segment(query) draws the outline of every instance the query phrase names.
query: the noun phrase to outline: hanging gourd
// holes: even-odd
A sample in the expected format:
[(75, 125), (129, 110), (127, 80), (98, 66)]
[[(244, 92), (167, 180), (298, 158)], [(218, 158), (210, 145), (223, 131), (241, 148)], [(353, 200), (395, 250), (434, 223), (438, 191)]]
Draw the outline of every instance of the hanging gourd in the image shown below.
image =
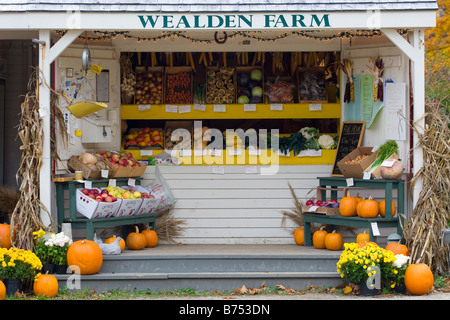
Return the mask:
[(296, 229), (294, 233), (294, 240), (297, 245), (303, 246), (304, 244), (304, 231), (303, 227), (300, 227)]
[[(380, 214), (384, 219), (385, 215), (385, 200), (382, 200), (379, 204), (379, 212)], [(396, 212), (396, 207), (394, 201), (392, 201), (392, 216), (393, 218)]]
[(334, 230), (332, 233), (328, 233), (325, 237), (325, 245), (326, 249), (333, 251), (337, 251), (342, 249), (344, 243), (342, 235), (338, 233)]
[(434, 281), (433, 273), (427, 265), (423, 263), (417, 264), (412, 264), (408, 266), (405, 272), (405, 276), (404, 280), (406, 289), (413, 295), (424, 295), (429, 293), (433, 287)]
[(145, 248), (146, 244), (146, 237), (141, 233), (139, 233), (139, 229), (136, 225), (136, 231), (134, 232), (129, 233), (126, 240), (126, 245), (128, 249), (135, 250), (141, 250)]
[(366, 218), (374, 218), (378, 216), (379, 210), (379, 206), (377, 201), (373, 200), (373, 196), (370, 196), (369, 199), (361, 201), (358, 205), (357, 208), (357, 214), (359, 217)]
[(328, 233), (325, 229), (324, 231), (324, 227), (323, 225), (320, 229), (320, 230), (315, 231), (313, 235), (313, 244), (316, 249), (325, 249), (325, 238)]
[(356, 208), (358, 203), (357, 198), (351, 196), (349, 190), (347, 190), (346, 196), (342, 198), (339, 204), (339, 211), (342, 216), (348, 217), (352, 217), (357, 215)]

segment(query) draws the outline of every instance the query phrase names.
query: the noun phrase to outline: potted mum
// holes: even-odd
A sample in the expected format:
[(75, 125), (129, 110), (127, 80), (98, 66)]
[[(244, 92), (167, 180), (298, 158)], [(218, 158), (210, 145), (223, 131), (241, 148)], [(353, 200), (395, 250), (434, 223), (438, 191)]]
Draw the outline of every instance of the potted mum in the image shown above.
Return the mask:
[(381, 289), (381, 285), (387, 283), (388, 277), (392, 272), (393, 267), (393, 263), (396, 259), (393, 252), (382, 248), (375, 244), (371, 243), (360, 244), (356, 243), (344, 243), (344, 249), (337, 264), (337, 271), (340, 273), (341, 277), (354, 284), (359, 285), (361, 295), (374, 295), (378, 294), (378, 289)]
[(44, 244), (50, 248), (50, 255), (55, 266), (54, 267), (55, 273), (62, 274), (66, 273), (67, 269), (67, 252), (70, 245), (72, 241), (69, 237), (62, 232), (56, 234), (51, 234), (50, 238)]
[(406, 293), (406, 290), (404, 282), (406, 268), (409, 266), (410, 261), (410, 257), (402, 254), (397, 254), (399, 255), (395, 255), (395, 260), (393, 263), (393, 267), (389, 276), (390, 286), (394, 290), (399, 293)]
[(40, 260), (32, 251), (28, 250), (18, 249), (13, 247), (9, 249), (0, 248), (0, 278), (4, 283), (6, 288), (6, 292), (8, 295), (13, 294), (18, 290), (25, 288), (29, 288), (32, 284), (35, 278), (39, 273), (42, 268), (42, 264)]
[(34, 250), (36, 256), (40, 259), (43, 266), (41, 271), (44, 275), (45, 273), (52, 274), (54, 271), (54, 264), (52, 261), (52, 255), (51, 257), (52, 252), (51, 247), (45, 244), (47, 240), (45, 236), (46, 232), (42, 230), (36, 231), (38, 232), (33, 232), (34, 239), (36, 240), (36, 244)]

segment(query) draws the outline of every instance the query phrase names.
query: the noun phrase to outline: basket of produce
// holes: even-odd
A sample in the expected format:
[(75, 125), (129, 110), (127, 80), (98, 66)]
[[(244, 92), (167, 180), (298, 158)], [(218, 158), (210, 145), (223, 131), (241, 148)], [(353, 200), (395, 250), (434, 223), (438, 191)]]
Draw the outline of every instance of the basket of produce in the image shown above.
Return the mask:
[(211, 104), (231, 104), (235, 102), (236, 89), (235, 88), (235, 68), (223, 66), (219, 68), (215, 67), (211, 67), (207, 69), (206, 101), (206, 103)]
[(124, 148), (132, 150), (144, 149), (145, 150), (160, 149), (164, 149), (164, 133), (162, 128), (154, 128), (147, 127), (143, 128), (134, 128), (129, 130), (129, 133), (124, 136)]
[(136, 78), (135, 101), (136, 104), (162, 104), (164, 100), (163, 80), (164, 74), (164, 67), (151, 67), (147, 68), (143, 67), (136, 67)]
[(191, 104), (193, 100), (193, 90), (192, 67), (173, 67), (171, 68), (166, 68), (165, 75), (165, 104)]
[(112, 167), (110, 163), (106, 161), (100, 156), (92, 152), (83, 152), (77, 156), (72, 156), (68, 161), (68, 166), (70, 170), (77, 171), (82, 171), (83, 178), (87, 180), (95, 180), (101, 178), (101, 170), (108, 170), (110, 171), (109, 175), (111, 176), (114, 172), (114, 167)]
[(263, 103), (264, 81), (264, 75), (262, 67), (256, 66), (246, 66), (244, 67), (237, 67), (236, 71), (237, 87), (237, 103), (245, 104), (250, 103)]
[(266, 89), (265, 93), (268, 97), (268, 103), (294, 103), (294, 95), (295, 85), (290, 77), (272, 77), (268, 79), (266, 85)]

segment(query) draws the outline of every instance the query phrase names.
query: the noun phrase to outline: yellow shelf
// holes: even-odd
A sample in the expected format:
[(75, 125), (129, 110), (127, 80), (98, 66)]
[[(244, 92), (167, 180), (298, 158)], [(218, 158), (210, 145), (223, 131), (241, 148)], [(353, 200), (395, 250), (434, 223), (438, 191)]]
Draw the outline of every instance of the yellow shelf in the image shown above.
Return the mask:
[(149, 110), (139, 110), (139, 105), (121, 105), (121, 119), (126, 120), (138, 120), (142, 119), (157, 120), (168, 119), (175, 120), (212, 119), (316, 119), (341, 118), (341, 106), (337, 103), (323, 103), (320, 111), (310, 111), (310, 104), (283, 104), (283, 111), (271, 110), (271, 104), (256, 104), (256, 111), (244, 111), (244, 104), (230, 104), (226, 105), (226, 112), (214, 112), (214, 105), (207, 103), (205, 111), (194, 109), (194, 105), (191, 105), (191, 112), (183, 113), (166, 112), (166, 105), (151, 105)]
[[(313, 157), (302, 157), (294, 156), (292, 151), (289, 156), (278, 156), (275, 154), (273, 158), (271, 152), (266, 150), (261, 150), (261, 155), (249, 155), (249, 150), (242, 150), (241, 155), (229, 155), (229, 149), (223, 150), (221, 156), (211, 156), (209, 155), (195, 156), (193, 151), (190, 156), (185, 156), (179, 157), (182, 165), (277, 165), (332, 165), (334, 162), (336, 154), (336, 150), (321, 150), (322, 154), (321, 156)], [(141, 150), (126, 150), (127, 152), (131, 152), (136, 160), (147, 160), (151, 156), (141, 156)], [(153, 156), (157, 155), (165, 150), (153, 150)]]

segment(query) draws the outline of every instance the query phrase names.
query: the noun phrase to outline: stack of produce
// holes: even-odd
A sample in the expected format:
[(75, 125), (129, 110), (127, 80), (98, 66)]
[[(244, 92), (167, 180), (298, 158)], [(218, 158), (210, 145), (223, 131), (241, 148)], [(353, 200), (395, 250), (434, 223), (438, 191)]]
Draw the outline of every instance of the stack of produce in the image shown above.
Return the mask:
[(78, 157), (80, 161), (90, 169), (93, 170), (107, 170), (108, 168), (108, 164), (103, 161), (104, 159), (100, 156), (94, 153), (88, 152), (82, 152)]
[(294, 89), (293, 91), (294, 86), (291, 81), (283, 80), (278, 80), (278, 78), (275, 82), (267, 84), (268, 88), (267, 92), (269, 103), (294, 103)]
[(119, 199), (133, 199), (150, 198), (154, 198), (154, 196), (150, 194), (149, 193), (136, 191), (132, 189), (128, 190), (120, 188), (121, 187), (108, 186), (105, 190), (111, 195), (112, 195)]
[(246, 71), (238, 72), (237, 77), (238, 93), (238, 97), (237, 102), (242, 104), (251, 103), (263, 103), (263, 74), (262, 69), (256, 68), (248, 72)]
[(82, 193), (91, 198), (99, 202), (116, 202), (118, 198), (114, 195), (109, 192), (108, 188), (100, 190), (95, 188), (91, 189), (85, 188), (81, 190)]
[(125, 136), (125, 142), (124, 147), (127, 148), (135, 146), (142, 147), (146, 147), (151, 146), (163, 148), (163, 136), (164, 136), (162, 131), (158, 129), (153, 129), (149, 127), (145, 127), (145, 128), (141, 130), (137, 130), (133, 131)]
[(225, 103), (230, 104), (234, 102), (235, 90), (233, 79), (234, 72), (234, 68), (228, 67), (220, 67), (218, 71), (212, 70), (208, 70), (207, 75), (207, 88), (206, 103), (213, 104), (218, 104)]
[(163, 103), (163, 84), (162, 80), (163, 78), (161, 72), (146, 72), (145, 70), (136, 75), (136, 85), (135, 96), (136, 104), (159, 104)]
[(183, 149), (191, 149), (191, 136), (188, 132), (184, 132), (179, 138), (178, 141), (173, 141), (172, 138), (172, 134), (174, 133), (174, 129), (172, 128), (167, 128), (165, 132), (165, 141), (166, 149), (171, 150), (175, 148), (175, 147), (180, 150)]
[(175, 104), (190, 104), (192, 101), (192, 89), (191, 73), (187, 72), (179, 72), (181, 73), (170, 74), (166, 74), (166, 93), (165, 102)]
[(102, 157), (104, 161), (109, 163), (114, 166), (119, 167), (139, 167), (140, 163), (135, 159), (134, 159), (132, 154), (131, 153), (123, 152), (118, 153), (107, 151), (98, 154), (96, 155)]

